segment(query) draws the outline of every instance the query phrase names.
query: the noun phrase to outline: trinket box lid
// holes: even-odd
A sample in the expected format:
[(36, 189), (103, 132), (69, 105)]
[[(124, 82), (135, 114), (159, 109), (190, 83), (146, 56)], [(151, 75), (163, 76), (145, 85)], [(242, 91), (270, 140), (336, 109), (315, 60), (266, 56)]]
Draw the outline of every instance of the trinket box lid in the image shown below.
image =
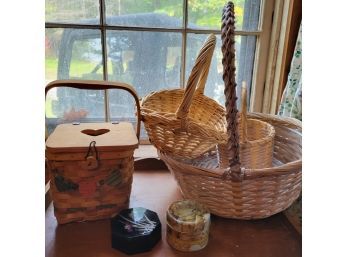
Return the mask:
[(210, 214), (206, 208), (201, 204), (195, 201), (191, 200), (181, 200), (172, 203), (168, 208), (166, 217), (167, 219), (167, 225), (177, 232), (195, 234), (199, 234), (206, 230), (210, 224)]
[(154, 212), (145, 208), (141, 207), (126, 209), (122, 210), (119, 214), (111, 219), (112, 245), (113, 248), (119, 250), (128, 254), (134, 254), (149, 251), (161, 240), (161, 224), (158, 215)]

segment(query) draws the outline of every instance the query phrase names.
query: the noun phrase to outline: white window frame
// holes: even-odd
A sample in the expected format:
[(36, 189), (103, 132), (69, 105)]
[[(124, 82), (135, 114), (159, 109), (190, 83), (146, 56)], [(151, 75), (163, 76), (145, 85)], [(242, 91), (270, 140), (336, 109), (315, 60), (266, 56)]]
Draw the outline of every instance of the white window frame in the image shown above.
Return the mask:
[(276, 0), (265, 0), (261, 2), (260, 18), (259, 27), (259, 33), (257, 39), (255, 54), (254, 63), (253, 76), (251, 88), (250, 102), (249, 111), (254, 112), (262, 112), (263, 99), (263, 95), (265, 87), (266, 81), (267, 66), (269, 58), (269, 50), (272, 28), (274, 9)]
[[(250, 36), (256, 36), (256, 43), (253, 72), (250, 96), (250, 104), (249, 111), (258, 112), (264, 111), (264, 100), (269, 96), (263, 93), (270, 88), (266, 86), (267, 75), (269, 72), (269, 61), (272, 56), (269, 51), (272, 37), (274, 37), (274, 29), (272, 25), (275, 7), (279, 7), (282, 1), (276, 0), (261, 0), (260, 6), (259, 23), (259, 28), (255, 31), (246, 31), (238, 30), (234, 33), (237, 35)], [(97, 29), (101, 31), (101, 36), (103, 60), (103, 79), (108, 80), (107, 52), (106, 39), (106, 30), (148, 31), (171, 32), (178, 32), (182, 33), (182, 60), (180, 80), (180, 87), (184, 88), (186, 61), (186, 42), (188, 33), (211, 34), (209, 33), (221, 34), (221, 30), (207, 29), (200, 29), (202, 30), (192, 29), (187, 27), (188, 15), (188, 0), (183, 0), (183, 28), (166, 28), (144, 27), (131, 27), (111, 25), (106, 24), (105, 0), (99, 0), (100, 9), (100, 24), (95, 25), (68, 23), (63, 23), (45, 22), (45, 28), (60, 28), (83, 29)], [(108, 102), (108, 93), (105, 89), (105, 112), (106, 122), (110, 121), (110, 116)]]
[(285, 72), (286, 52), (288, 46), (290, 33), (291, 17), (293, 12), (294, 0), (275, 0), (273, 15), (270, 43), (269, 44), (271, 49), (268, 54), (267, 63), (266, 78), (264, 86), (264, 93), (262, 97), (262, 108), (258, 111), (265, 113), (276, 114), (280, 103), (283, 88), (282, 79), (286, 76)]

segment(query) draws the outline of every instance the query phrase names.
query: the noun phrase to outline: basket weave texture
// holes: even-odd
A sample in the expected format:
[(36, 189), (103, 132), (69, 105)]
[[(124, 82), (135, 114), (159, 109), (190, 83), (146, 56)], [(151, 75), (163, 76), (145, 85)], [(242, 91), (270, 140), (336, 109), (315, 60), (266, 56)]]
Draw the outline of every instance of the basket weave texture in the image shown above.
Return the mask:
[[(222, 41), (223, 63), (224, 70), (223, 75), (225, 86), (227, 133), (228, 140), (224, 147), (228, 150), (224, 152), (218, 149), (219, 154), (215, 151), (211, 151), (194, 159), (179, 158), (167, 152), (159, 151), (159, 155), (174, 175), (185, 198), (192, 199), (205, 205), (211, 213), (223, 217), (241, 219), (256, 219), (265, 218), (284, 210), (291, 205), (301, 192), (302, 170), (302, 123), (294, 119), (279, 117), (275, 115), (252, 113), (247, 114), (247, 120), (256, 120), (268, 123), (275, 129), (272, 163), (272, 167), (258, 167), (254, 168), (244, 167), (239, 133), (240, 129), (236, 99), (234, 39), (234, 5), (230, 2), (223, 8), (222, 27)], [(246, 125), (251, 130), (253, 126)], [(225, 156), (220, 157), (223, 152)]]
[[(132, 185), (132, 176), (134, 171), (133, 156), (133, 151), (121, 158), (110, 160), (99, 160), (101, 169), (96, 172), (87, 170), (81, 168), (83, 161), (49, 161), (50, 165), (50, 191), (54, 206), (54, 213), (59, 224), (63, 224), (75, 221), (82, 221), (109, 218), (128, 206)], [(80, 190), (59, 191), (57, 187), (57, 182), (56, 178), (57, 174), (63, 178), (79, 184), (80, 188), (82, 184), (78, 181), (86, 181), (97, 185), (94, 193), (85, 196), (81, 194)], [(116, 185), (109, 185), (105, 182), (102, 186), (99, 181), (113, 180), (113, 170), (117, 171), (117, 175), (119, 180)]]
[[(246, 114), (247, 106), (247, 95), (245, 83), (243, 81), (242, 92), (242, 98), (241, 105), (242, 109), (240, 114), (237, 118), (238, 124), (237, 122), (239, 138), (238, 142), (239, 146), (239, 157), (240, 165), (245, 168), (250, 168), (254, 169), (272, 167), (272, 162), (274, 141), (275, 131), (272, 125), (266, 122), (256, 119), (248, 119)], [(229, 149), (227, 143), (217, 145), (219, 164), (220, 168), (225, 168), (229, 167), (229, 159), (230, 153), (235, 151)]]
[[(133, 131), (133, 127), (130, 123), (122, 122), (116, 125), (109, 123), (63, 124), (68, 129), (60, 130), (59, 136), (51, 137), (52, 141), (64, 146), (59, 148), (49, 147), (50, 137), (46, 143), (46, 155), (50, 178), (50, 192), (53, 202), (55, 215), (59, 224), (77, 221), (83, 221), (109, 218), (116, 214), (123, 209), (128, 207), (132, 184), (134, 168), (133, 150), (137, 148), (140, 131), (140, 104), (136, 93), (132, 87), (124, 83), (99, 81), (79, 80), (57, 80), (48, 84), (45, 90), (46, 94), (53, 87), (68, 87), (91, 90), (118, 89), (126, 90), (134, 97), (137, 109), (137, 118), (136, 137)], [(94, 127), (105, 128), (115, 139), (112, 143), (112, 148), (110, 148), (110, 136), (103, 139), (96, 139), (96, 134), (83, 135), (85, 141), (91, 141), (89, 147), (74, 147), (74, 142), (81, 140), (81, 136), (77, 140), (75, 132), (97, 133)], [(118, 135), (125, 136), (122, 143)], [(103, 141), (107, 144), (97, 145)], [(93, 129), (80, 130), (86, 127)], [(52, 135), (59, 129), (56, 128)]]
[(180, 159), (159, 151), (159, 156), (166, 164), (175, 178), (185, 198), (195, 200), (203, 204), (208, 208), (210, 212), (216, 215), (228, 218), (245, 219), (256, 219), (265, 218), (282, 211), (289, 207), (298, 197), (301, 191), (302, 169), (302, 123), (294, 119), (284, 118), (274, 115), (270, 115), (258, 113), (249, 113), (248, 117), (264, 121), (270, 123), (274, 127), (276, 132), (274, 140), (273, 167), (258, 169), (242, 169), (243, 181), (232, 181), (226, 177), (226, 169), (220, 168), (217, 153), (212, 151), (196, 159)]

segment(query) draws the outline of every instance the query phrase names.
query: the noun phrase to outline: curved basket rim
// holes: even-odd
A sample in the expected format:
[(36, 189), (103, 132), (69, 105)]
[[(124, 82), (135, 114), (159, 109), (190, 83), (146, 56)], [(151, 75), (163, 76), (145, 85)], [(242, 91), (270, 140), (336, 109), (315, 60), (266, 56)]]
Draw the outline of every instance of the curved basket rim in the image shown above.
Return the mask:
[[(181, 124), (180, 119), (176, 119), (175, 112), (159, 112), (155, 110), (149, 108), (143, 107), (146, 103), (150, 102), (153, 97), (156, 99), (159, 95), (165, 94), (169, 94), (176, 91), (177, 92), (184, 93), (184, 89), (178, 88), (180, 89), (166, 89), (158, 91), (153, 92), (146, 96), (142, 99), (140, 104), (141, 108), (141, 114), (143, 121), (147, 119), (145, 118), (151, 117), (153, 125), (156, 124), (163, 124), (164, 121), (168, 123), (173, 123)], [(213, 139), (217, 141), (217, 143), (222, 143), (227, 140), (226, 130), (226, 126), (221, 127), (221, 129), (212, 128), (205, 123), (199, 122), (195, 119), (189, 116), (186, 119), (187, 132), (190, 133), (190, 130), (195, 131), (198, 129), (204, 131), (200, 136), (204, 134), (204, 138), (209, 139)], [(225, 117), (225, 111), (224, 107), (214, 100), (208, 97), (203, 94), (199, 94), (194, 97), (193, 102), (198, 97), (204, 99), (204, 102), (209, 102), (215, 105), (216, 109), (220, 109), (223, 117)], [(156, 120), (156, 122), (153, 121)]]
[(299, 120), (295, 118), (289, 117), (285, 117), (277, 115), (264, 113), (256, 112), (248, 112), (247, 115), (247, 117), (249, 117), (253, 119), (263, 119), (259, 117), (261, 117), (265, 118), (269, 120), (278, 120), (276, 121), (283, 124), (292, 125), (288, 127), (292, 128), (301, 129), (302, 131), (302, 121)]
[[(250, 121), (254, 122), (255, 121), (256, 121), (262, 124), (267, 128), (268, 132), (269, 133), (265, 136), (261, 138), (254, 140), (248, 140), (248, 138), (245, 142), (241, 142), (240, 144), (241, 146), (244, 145), (251, 144), (251, 145), (255, 144), (260, 144), (264, 142), (269, 142), (267, 141), (273, 140), (273, 139), (275, 135), (275, 131), (274, 127), (270, 124), (266, 122), (260, 120), (254, 119), (250, 118), (252, 119), (247, 119), (247, 123)], [(248, 137), (248, 134), (247, 135)]]
[[(280, 165), (280, 166), (258, 169), (247, 169), (242, 167), (243, 180), (249, 180), (251, 179), (271, 176), (278, 176), (301, 172), (302, 168), (302, 159), (298, 159), (298, 160)], [(219, 178), (223, 179), (225, 175), (228, 168), (224, 169), (220, 168), (211, 168), (211, 169), (200, 167), (190, 164), (182, 162), (174, 158), (163, 152), (159, 151), (159, 157), (165, 159), (169, 159), (169, 161), (178, 163), (183, 166), (185, 166), (189, 169), (195, 172), (193, 173), (186, 169), (182, 172), (183, 171), (174, 171), (177, 172), (184, 173), (188, 173), (191, 175), (195, 175), (213, 177)], [(291, 168), (286, 167), (292, 167)]]
[[(158, 111), (143, 107), (143, 104), (151, 100), (152, 97), (158, 97), (158, 95), (165, 94), (175, 91), (184, 92), (184, 89), (172, 89), (168, 90), (163, 90), (154, 92), (144, 98), (141, 102), (141, 114), (144, 121), (147, 117), (151, 117), (153, 124), (162, 124), (164, 120), (168, 123), (172, 122), (173, 123), (177, 120), (174, 112), (158, 112)], [(215, 128), (213, 129), (209, 126), (204, 123), (198, 122), (194, 119), (188, 116), (186, 121), (187, 123), (187, 128), (192, 128), (193, 131), (198, 127), (203, 130), (206, 138), (217, 140), (219, 143), (223, 144), (227, 142), (227, 125), (219, 130)], [(261, 123), (265, 128), (266, 126), (269, 133), (265, 136), (261, 138), (254, 140), (247, 140), (240, 145), (249, 144), (260, 144), (271, 140), (274, 138), (275, 132), (274, 127), (270, 124), (264, 121), (252, 118), (248, 118), (247, 122), (249, 121)], [(206, 100), (207, 100), (216, 104), (217, 109), (220, 109), (224, 118), (225, 118), (226, 114), (225, 108), (214, 100), (204, 95), (198, 95)], [(153, 120), (157, 120), (157, 122), (153, 122)], [(190, 133), (189, 131), (186, 132)], [(207, 136), (212, 135), (214, 136)]]
[[(250, 169), (242, 168), (243, 180), (247, 180), (256, 178), (272, 176), (278, 176), (295, 173), (302, 172), (302, 158), (301, 158), (294, 161), (282, 164), (282, 165), (259, 169)], [(215, 168), (207, 169), (209, 168), (200, 167), (187, 163), (181, 162), (177, 159), (165, 153), (158, 151), (159, 157), (168, 160), (168, 161), (178, 163), (183, 166), (187, 166), (187, 169), (183, 169), (175, 172), (188, 173), (194, 175), (207, 176), (209, 177), (224, 178), (226, 172), (229, 168), (221, 169), (223, 168)], [(258, 113), (247, 113), (252, 117), (258, 117), (269, 118), (287, 124), (292, 125), (298, 129), (302, 129), (302, 122), (293, 118), (289, 119), (287, 117), (283, 117), (275, 115)], [(194, 173), (190, 172), (193, 171)]]

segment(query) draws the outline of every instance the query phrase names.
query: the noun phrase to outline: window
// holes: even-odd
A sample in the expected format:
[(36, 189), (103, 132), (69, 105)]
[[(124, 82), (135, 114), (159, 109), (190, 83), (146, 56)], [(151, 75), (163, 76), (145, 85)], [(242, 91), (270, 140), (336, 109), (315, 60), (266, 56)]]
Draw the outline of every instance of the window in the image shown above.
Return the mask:
[[(185, 85), (199, 49), (208, 35), (214, 32), (217, 36), (217, 44), (204, 93), (224, 105), (222, 73), (222, 58), (220, 32), (222, 8), (227, 0), (170, 0), (166, 1), (152, 0), (46, 0), (46, 49), (46, 82), (58, 79), (94, 79), (126, 82), (134, 87), (140, 97), (157, 90), (181, 87)], [(46, 102), (46, 121), (50, 132), (59, 123), (75, 121), (83, 122), (134, 119), (133, 99), (125, 93), (113, 90), (99, 91), (87, 91), (64, 88), (50, 90)], [(252, 0), (235, 0), (236, 27), (237, 81), (239, 86), (244, 79), (249, 86), (250, 93), (257, 82), (258, 67), (262, 66), (258, 60), (264, 32), (261, 28), (265, 22), (264, 8), (270, 1)], [(142, 130), (141, 137), (146, 139), (146, 132)]]

